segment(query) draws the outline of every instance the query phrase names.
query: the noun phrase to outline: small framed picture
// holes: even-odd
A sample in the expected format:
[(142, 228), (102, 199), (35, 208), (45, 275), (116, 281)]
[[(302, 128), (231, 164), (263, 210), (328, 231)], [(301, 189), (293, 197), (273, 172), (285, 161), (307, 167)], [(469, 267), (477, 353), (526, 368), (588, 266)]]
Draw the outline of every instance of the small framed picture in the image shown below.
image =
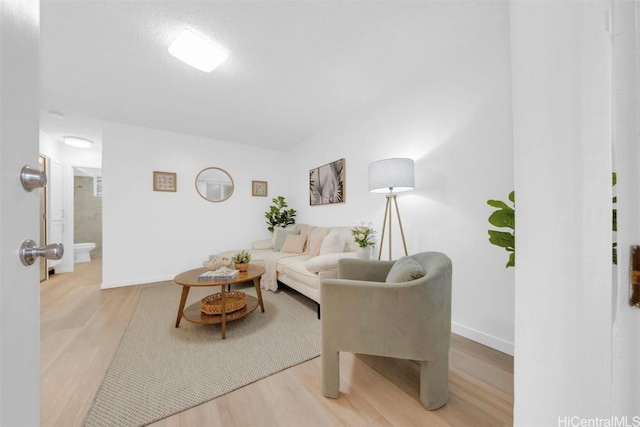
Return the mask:
[(153, 191), (173, 192), (177, 192), (177, 180), (176, 173), (157, 171), (153, 171)]
[(265, 181), (254, 181), (256, 180), (252, 181), (252, 196), (259, 196), (264, 197), (268, 196), (268, 183)]

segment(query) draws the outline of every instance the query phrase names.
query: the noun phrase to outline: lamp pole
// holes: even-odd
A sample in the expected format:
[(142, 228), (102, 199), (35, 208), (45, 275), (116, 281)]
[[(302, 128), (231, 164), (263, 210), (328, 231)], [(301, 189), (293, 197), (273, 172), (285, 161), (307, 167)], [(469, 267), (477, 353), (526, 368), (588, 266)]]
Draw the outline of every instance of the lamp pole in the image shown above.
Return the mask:
[(392, 260), (392, 211), (391, 200), (393, 200), (393, 204), (395, 205), (396, 215), (398, 219), (399, 226), (403, 245), (405, 256), (409, 254), (408, 253), (402, 223), (397, 202), (396, 194), (393, 191), (392, 186), (386, 196), (386, 204), (380, 243), (378, 259), (379, 261), (381, 258), (382, 250), (386, 229), (387, 231), (387, 217), (388, 219), (388, 232), (389, 260)]

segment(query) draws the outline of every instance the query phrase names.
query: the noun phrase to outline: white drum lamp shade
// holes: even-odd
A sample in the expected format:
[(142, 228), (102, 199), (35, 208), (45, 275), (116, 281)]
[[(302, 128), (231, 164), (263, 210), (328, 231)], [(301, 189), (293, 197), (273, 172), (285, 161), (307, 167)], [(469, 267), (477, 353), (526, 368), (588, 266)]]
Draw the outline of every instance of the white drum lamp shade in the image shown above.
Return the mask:
[(391, 158), (374, 162), (369, 165), (369, 191), (375, 193), (399, 192), (412, 190), (415, 188), (414, 167), (414, 163), (413, 159), (407, 158)]

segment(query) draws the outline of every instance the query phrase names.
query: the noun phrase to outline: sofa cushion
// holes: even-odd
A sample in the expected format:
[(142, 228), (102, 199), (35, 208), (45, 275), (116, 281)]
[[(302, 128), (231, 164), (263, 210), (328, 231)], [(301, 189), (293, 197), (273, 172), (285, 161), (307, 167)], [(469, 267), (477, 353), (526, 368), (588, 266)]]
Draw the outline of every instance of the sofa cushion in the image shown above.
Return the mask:
[(295, 235), (289, 234), (291, 235), (287, 235), (285, 241), (280, 250), (280, 252), (285, 252), (290, 253), (299, 254), (303, 253), (305, 244), (307, 239), (307, 235)]
[(264, 239), (266, 240), (261, 240), (255, 241), (251, 243), (251, 248), (255, 250), (259, 250), (272, 249), (273, 247), (273, 240), (271, 239)]
[(321, 271), (333, 270), (338, 268), (338, 261), (343, 258), (356, 258), (356, 252), (341, 252), (339, 253), (333, 253), (325, 254), (313, 257), (308, 259), (305, 264), (306, 269), (313, 273), (317, 273)]
[(360, 249), (358, 244), (356, 243), (352, 233), (350, 227), (337, 227), (333, 228), (345, 239), (345, 245), (344, 252), (356, 252)]
[(299, 235), (301, 230), (295, 229), (289, 229), (275, 228), (274, 231), (274, 240), (273, 249), (276, 251), (280, 251), (286, 239), (287, 235)]
[(385, 280), (386, 283), (398, 283), (405, 282), (421, 278), (425, 273), (422, 267), (419, 263), (409, 256), (405, 256), (398, 259), (391, 268)]
[(345, 239), (339, 234), (337, 230), (333, 229), (323, 238), (320, 248), (320, 255), (332, 253), (344, 252), (345, 244)]
[(305, 224), (295, 224), (295, 229), (301, 230), (300, 231), (300, 235), (306, 235), (308, 240), (308, 236), (310, 233), (315, 227), (311, 225)]
[(310, 272), (306, 267), (306, 263), (309, 259), (309, 255), (301, 255), (284, 258), (278, 261), (278, 270), (283, 275), (278, 277), (285, 283), (301, 283), (313, 289), (318, 289), (319, 283), (318, 275)]
[(320, 254), (320, 249), (323, 239), (328, 233), (330, 230), (329, 228), (321, 227), (317, 227), (310, 231), (307, 243), (308, 251), (311, 258)]

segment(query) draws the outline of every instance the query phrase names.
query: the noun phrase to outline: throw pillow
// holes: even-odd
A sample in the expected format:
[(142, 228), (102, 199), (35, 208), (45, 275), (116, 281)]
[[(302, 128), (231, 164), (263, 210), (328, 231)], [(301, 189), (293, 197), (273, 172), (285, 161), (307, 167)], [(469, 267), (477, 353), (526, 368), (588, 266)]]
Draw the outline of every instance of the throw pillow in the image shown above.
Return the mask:
[(309, 240), (309, 236), (311, 232), (315, 227), (311, 225), (305, 224), (294, 224), (295, 228), (299, 230), (300, 230), (300, 235), (302, 235), (306, 236), (305, 246), (304, 246), (302, 254), (303, 253), (308, 253), (309, 249), (308, 246)]
[(275, 248), (277, 234), (278, 236), (278, 230), (285, 230), (289, 231), (293, 230), (297, 230), (297, 224), (293, 224), (288, 227), (276, 226), (275, 225), (274, 230), (272, 233), (272, 238), (271, 236), (272, 244), (272, 248)]
[(425, 273), (422, 267), (419, 263), (409, 256), (404, 256), (406, 257), (399, 258), (394, 264), (388, 274), (385, 281), (387, 283), (398, 283), (405, 282), (421, 278), (425, 275)]
[(328, 234), (329, 230), (328, 228), (319, 227), (313, 229), (309, 235), (308, 241), (309, 255), (310, 257), (314, 257), (320, 254), (320, 248), (324, 237)]
[(279, 229), (274, 229), (274, 251), (280, 251), (286, 239), (287, 235), (299, 235), (301, 231), (297, 230)]
[(320, 248), (320, 255), (332, 253), (344, 252), (345, 242), (344, 238), (339, 234), (337, 230), (333, 229), (323, 238)]
[(306, 235), (293, 235), (289, 234), (291, 235), (287, 235), (284, 243), (279, 252), (284, 252), (298, 254), (302, 253), (304, 251), (304, 247), (307, 237)]

